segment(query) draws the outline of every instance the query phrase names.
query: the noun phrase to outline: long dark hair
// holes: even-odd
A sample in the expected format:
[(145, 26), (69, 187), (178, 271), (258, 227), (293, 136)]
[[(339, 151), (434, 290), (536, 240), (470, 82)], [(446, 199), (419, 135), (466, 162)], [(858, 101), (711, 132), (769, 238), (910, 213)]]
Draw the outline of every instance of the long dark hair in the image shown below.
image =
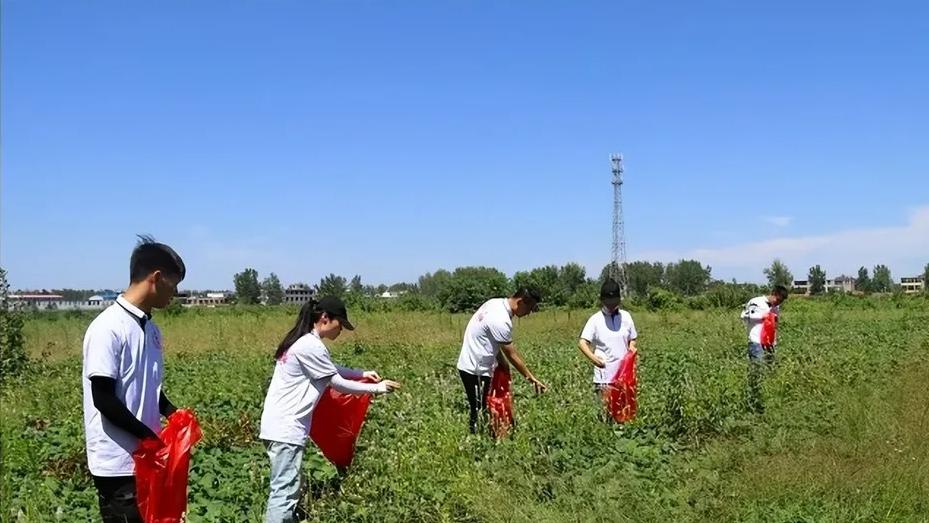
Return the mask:
[(312, 331), (315, 323), (320, 319), (324, 312), (317, 309), (318, 302), (312, 298), (301, 307), (297, 320), (294, 326), (285, 336), (279, 345), (274, 356), (275, 360), (280, 359), (285, 352), (299, 339)]

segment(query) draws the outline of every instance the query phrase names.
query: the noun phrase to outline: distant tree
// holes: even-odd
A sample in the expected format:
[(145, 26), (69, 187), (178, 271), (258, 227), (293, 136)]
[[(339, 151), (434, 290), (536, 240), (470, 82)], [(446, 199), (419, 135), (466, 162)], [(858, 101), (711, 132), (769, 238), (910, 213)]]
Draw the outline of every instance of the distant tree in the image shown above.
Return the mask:
[(559, 268), (558, 275), (561, 289), (563, 294), (567, 297), (571, 296), (582, 286), (586, 284), (587, 280), (586, 273), (586, 269), (578, 263), (570, 262)]
[(405, 282), (399, 282), (391, 284), (387, 289), (392, 292), (412, 292), (417, 290), (417, 285), (413, 283)]
[(24, 322), (21, 314), (9, 300), (9, 287), (6, 271), (0, 267), (0, 385), (8, 378), (18, 374), (25, 366), (27, 362), (27, 357), (24, 338), (22, 332)]
[(255, 304), (259, 302), (261, 295), (261, 288), (258, 279), (258, 274), (256, 270), (252, 268), (247, 268), (234, 276), (234, 283), (237, 300), (237, 303), (244, 304)]
[(577, 287), (568, 299), (568, 305), (574, 308), (586, 308), (598, 306), (599, 292), (601, 283), (595, 280), (587, 280), (585, 283)]
[(451, 277), (451, 273), (444, 269), (440, 269), (432, 273), (427, 273), (419, 277), (418, 282), (418, 286), (421, 294), (427, 297), (434, 298), (438, 296)]
[(658, 262), (635, 261), (626, 265), (625, 271), (628, 288), (631, 294), (643, 298), (647, 296), (649, 287), (661, 285), (664, 277), (664, 273), (665, 269), (662, 263)]
[(894, 286), (889, 268), (886, 265), (880, 264), (873, 268), (872, 288), (873, 292), (892, 292)]
[(331, 273), (322, 279), (317, 287), (317, 294), (321, 297), (332, 296), (340, 298), (344, 297), (348, 289), (346, 278)]
[(362, 283), (361, 275), (355, 275), (351, 280), (349, 286), (349, 292), (358, 295), (363, 295), (365, 287)]
[(617, 279), (618, 269), (618, 265), (614, 262), (611, 261), (605, 265), (601, 271), (598, 283), (602, 284), (607, 278)]
[(529, 271), (520, 271), (513, 275), (513, 288), (528, 287), (533, 288), (540, 292), (545, 303), (553, 305), (564, 305), (567, 299), (560, 278), (558, 266), (553, 265), (535, 268)]
[(265, 301), (269, 305), (278, 305), (283, 302), (284, 290), (282, 285), (277, 275), (273, 272), (262, 282), (261, 286)]
[(495, 268), (483, 267), (460, 267), (455, 269), (447, 283), (438, 297), (444, 308), (452, 312), (472, 311), (489, 298), (506, 296), (509, 285), (509, 280), (505, 274)]
[(808, 279), (809, 281), (810, 295), (819, 295), (825, 293), (826, 275), (825, 273), (818, 264), (809, 269)]
[(676, 263), (669, 263), (665, 270), (665, 277), (670, 288), (680, 294), (687, 296), (692, 296), (703, 293), (707, 288), (711, 280), (711, 268), (708, 266), (703, 266), (698, 260), (681, 260)]
[(793, 276), (785, 264), (779, 259), (775, 259), (769, 268), (764, 269), (764, 273), (768, 281), (770, 287), (781, 285), (789, 289), (793, 286)]
[(924, 269), (923, 278), (923, 293), (929, 294), (929, 263), (927, 263)]
[(54, 289), (51, 293), (61, 295), (64, 301), (84, 301), (95, 294), (99, 294), (99, 292), (89, 289)]
[(867, 293), (872, 291), (872, 282), (867, 268), (863, 266), (859, 268), (857, 279), (855, 283), (855, 289), (858, 291)]

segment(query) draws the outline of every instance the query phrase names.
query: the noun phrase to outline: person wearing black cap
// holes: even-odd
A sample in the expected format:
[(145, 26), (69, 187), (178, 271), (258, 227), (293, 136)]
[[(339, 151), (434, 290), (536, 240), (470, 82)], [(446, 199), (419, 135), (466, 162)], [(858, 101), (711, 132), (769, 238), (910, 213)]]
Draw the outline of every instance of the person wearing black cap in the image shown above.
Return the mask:
[(604, 392), (618, 371), (620, 363), (628, 352), (636, 352), (637, 348), (636, 344), (637, 332), (631, 316), (628, 312), (619, 308), (621, 299), (621, 288), (617, 282), (609, 278), (602, 284), (600, 295), (602, 308), (589, 318), (583, 329), (578, 343), (580, 351), (594, 366), (593, 382), (597, 399), (602, 401)]
[(492, 375), (498, 365), (508, 370), (510, 363), (532, 384), (537, 394), (543, 392), (548, 388), (528, 368), (512, 340), (512, 316), (523, 317), (537, 310), (541, 297), (535, 289), (521, 288), (508, 298), (494, 298), (487, 301), (473, 314), (465, 330), (457, 367), (466, 395), (469, 407), (469, 428), (472, 433), (477, 433), (479, 412), (486, 411)]
[[(296, 324), (287, 334), (279, 345), (275, 355), (276, 364), (264, 404), (259, 437), (264, 441), (271, 463), (270, 492), (265, 519), (267, 523), (292, 522), (299, 496), (300, 474), (305, 443), (309, 435), (313, 413), (321, 396), (329, 385), (341, 393), (356, 394), (384, 394), (400, 388), (400, 383), (381, 379), (377, 372), (345, 368), (334, 364), (322, 339), (336, 340), (343, 329), (354, 330), (343, 302), (338, 297), (324, 297), (318, 301), (311, 300), (301, 308)], [(366, 377), (376, 383), (363, 383), (355, 380)]]

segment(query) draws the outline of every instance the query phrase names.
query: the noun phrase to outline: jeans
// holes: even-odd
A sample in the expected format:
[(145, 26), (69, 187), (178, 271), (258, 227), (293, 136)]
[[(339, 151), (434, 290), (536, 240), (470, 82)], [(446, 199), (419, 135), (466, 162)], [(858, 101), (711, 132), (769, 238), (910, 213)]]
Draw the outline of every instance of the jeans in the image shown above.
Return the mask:
[(749, 409), (757, 413), (764, 413), (764, 404), (762, 392), (762, 386), (763, 376), (768, 366), (774, 363), (774, 348), (766, 349), (759, 343), (749, 342), (747, 351), (749, 363), (748, 367), (747, 386), (747, 401)]
[(137, 506), (136, 487), (134, 476), (107, 477), (92, 476), (98, 495), (98, 502), (103, 523), (142, 523), (142, 519)]
[(291, 523), (296, 520), (295, 513), (300, 494), (300, 475), (304, 450), (303, 446), (283, 442), (265, 441), (266, 449), (271, 463), (270, 482), (270, 493), (264, 523)]
[(490, 389), (490, 377), (474, 375), (459, 369), (459, 374), (463, 384), (466, 393), (469, 406), (469, 425), (471, 433), (477, 433), (478, 413), (486, 411), (487, 399)]

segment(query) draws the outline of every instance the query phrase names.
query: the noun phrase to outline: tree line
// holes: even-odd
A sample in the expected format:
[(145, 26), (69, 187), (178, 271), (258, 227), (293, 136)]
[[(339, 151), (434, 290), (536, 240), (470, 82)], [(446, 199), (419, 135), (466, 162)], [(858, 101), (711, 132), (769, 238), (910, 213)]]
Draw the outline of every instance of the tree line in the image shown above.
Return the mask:
[[(360, 305), (388, 290), (400, 294), (399, 301), (407, 309), (440, 309), (452, 312), (473, 310), (489, 297), (505, 295), (521, 287), (531, 287), (540, 292), (546, 307), (588, 307), (596, 303), (600, 284), (609, 276), (618, 273), (615, 265), (607, 263), (596, 278), (589, 277), (584, 267), (575, 262), (562, 265), (549, 265), (515, 273), (512, 277), (493, 267), (477, 266), (460, 267), (453, 270), (440, 269), (420, 276), (415, 283), (396, 283), (392, 285), (365, 285), (358, 274), (350, 279), (332, 273), (324, 277), (312, 288), (317, 295), (336, 295), (351, 304)], [(767, 288), (749, 283), (726, 282), (712, 278), (712, 268), (696, 260), (681, 260), (671, 263), (636, 261), (625, 264), (624, 271), (627, 285), (624, 294), (627, 301), (655, 309), (662, 309), (686, 306), (697, 308), (738, 306), (754, 295), (765, 292)], [(273, 305), (283, 302), (284, 290), (278, 277), (273, 272), (261, 282), (255, 269), (248, 268), (233, 276), (237, 303), (250, 304), (264, 303)], [(854, 290), (867, 293), (893, 292), (897, 288), (886, 265), (876, 265), (870, 277), (867, 267), (860, 268)], [(792, 289), (795, 277), (781, 260), (776, 259), (763, 272), (769, 288), (779, 284)], [(808, 271), (810, 294), (826, 293), (827, 274), (818, 264)], [(929, 263), (923, 272), (929, 278)]]

